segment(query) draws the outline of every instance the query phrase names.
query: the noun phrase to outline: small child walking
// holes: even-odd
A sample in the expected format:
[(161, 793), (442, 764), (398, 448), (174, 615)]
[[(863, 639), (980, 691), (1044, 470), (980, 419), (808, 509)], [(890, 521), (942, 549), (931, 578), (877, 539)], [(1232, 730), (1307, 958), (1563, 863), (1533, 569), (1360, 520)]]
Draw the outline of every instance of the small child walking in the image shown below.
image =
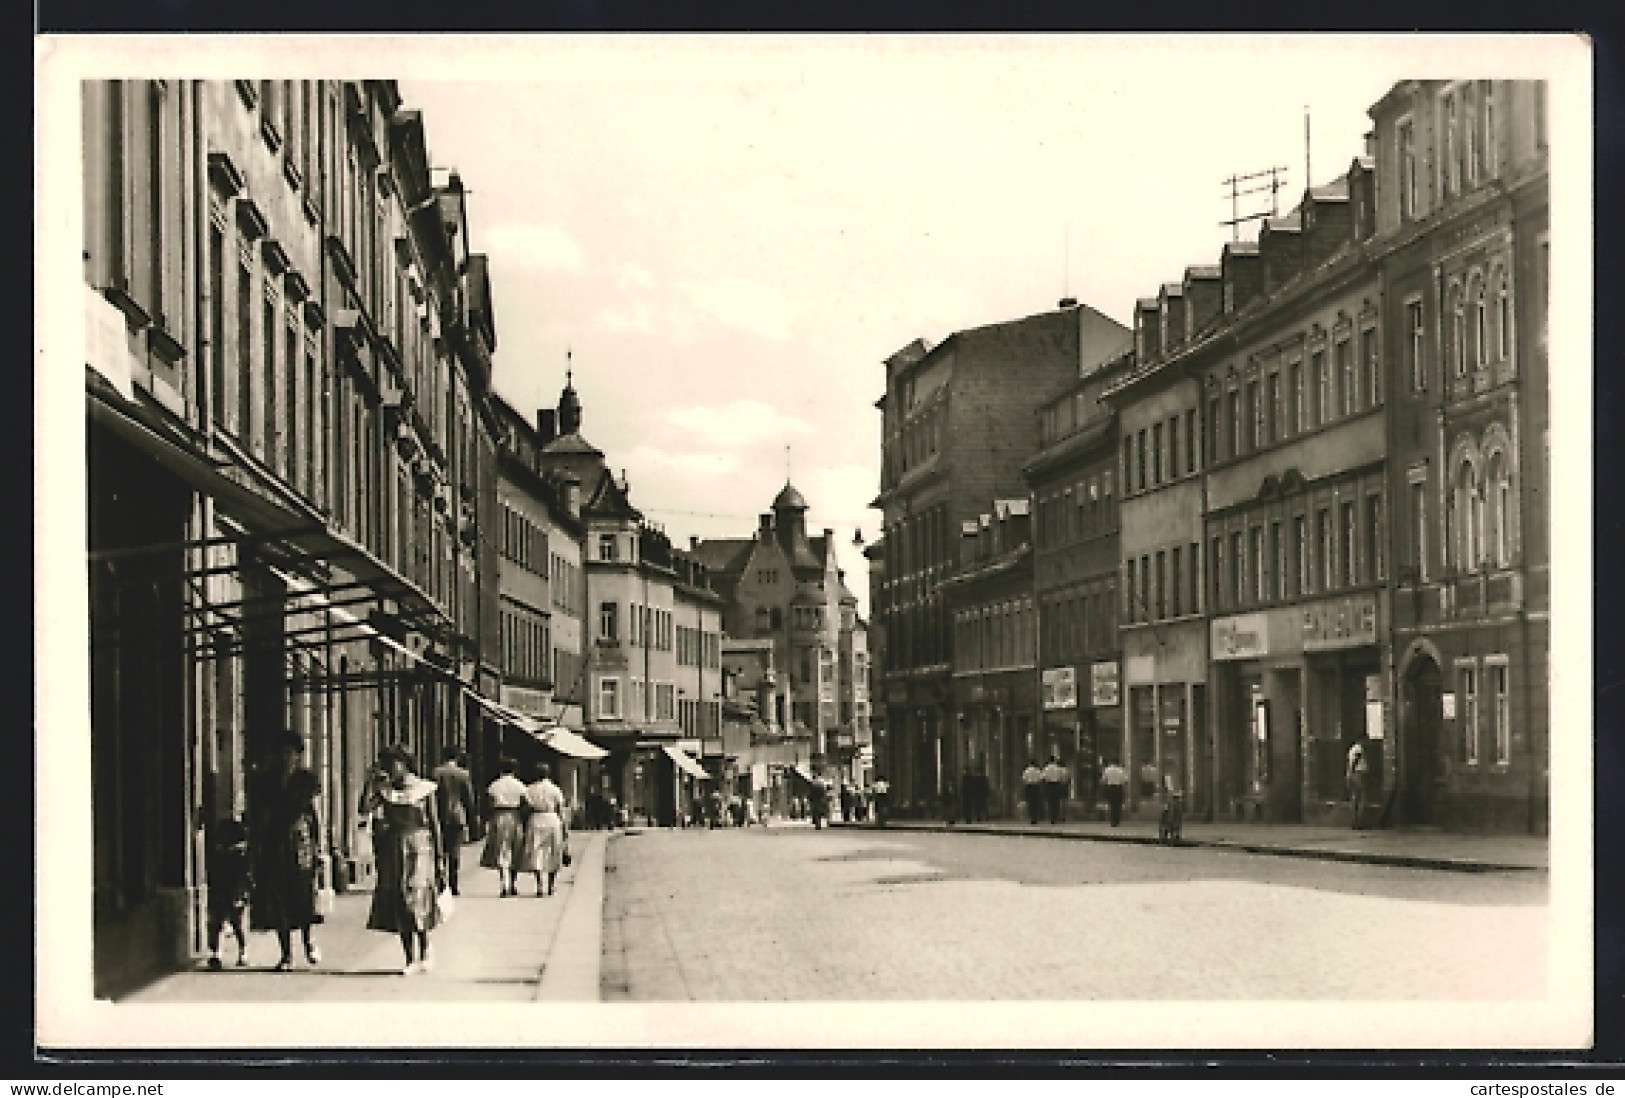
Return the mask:
[(210, 971), (219, 971), (223, 966), (218, 952), (222, 926), (229, 923), (235, 935), (238, 947), (237, 966), (248, 965), (248, 952), (244, 918), (250, 895), (251, 878), (247, 829), (237, 817), (226, 817), (212, 823), (207, 850), (206, 872), (208, 889), (208, 945), (210, 953), (207, 964)]

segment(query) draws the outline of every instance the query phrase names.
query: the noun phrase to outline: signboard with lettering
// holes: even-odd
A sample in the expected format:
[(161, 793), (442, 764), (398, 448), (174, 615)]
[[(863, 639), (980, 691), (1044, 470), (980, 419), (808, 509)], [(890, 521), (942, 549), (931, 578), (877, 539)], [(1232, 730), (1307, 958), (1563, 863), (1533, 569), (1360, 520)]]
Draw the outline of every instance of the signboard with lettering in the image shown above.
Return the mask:
[(548, 707), (547, 697), (542, 691), (504, 684), (501, 689), (500, 702), (526, 715), (544, 718), (548, 716)]
[(1443, 719), (1452, 720), (1456, 718), (1456, 695), (1452, 692), (1446, 692), (1441, 694), (1441, 715)]
[(1120, 685), (1119, 666), (1116, 661), (1096, 663), (1090, 666), (1092, 703), (1095, 708), (1117, 707), (1120, 703)]
[(1377, 607), (1374, 593), (1318, 602), (1303, 607), (1302, 644), (1305, 651), (1324, 650), (1377, 644)]
[(1042, 697), (1042, 708), (1047, 711), (1054, 710), (1073, 709), (1077, 707), (1076, 671), (1073, 666), (1043, 669), (1041, 677)]
[(1254, 613), (1231, 616), (1214, 620), (1211, 627), (1212, 655), (1213, 660), (1234, 660), (1254, 658), (1269, 654), (1268, 619), (1266, 615)]

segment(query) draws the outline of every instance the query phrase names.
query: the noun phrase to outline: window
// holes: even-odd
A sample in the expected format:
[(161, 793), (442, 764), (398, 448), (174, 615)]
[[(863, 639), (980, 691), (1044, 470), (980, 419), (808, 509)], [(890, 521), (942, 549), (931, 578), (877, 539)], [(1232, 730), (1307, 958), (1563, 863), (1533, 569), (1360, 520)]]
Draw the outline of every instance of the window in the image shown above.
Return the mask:
[(1513, 503), (1507, 462), (1502, 451), (1496, 450), (1488, 462), (1485, 488), (1488, 495), (1487, 537), (1489, 557), (1497, 567), (1508, 567), (1512, 562)]
[(1368, 571), (1368, 581), (1379, 582), (1385, 578), (1383, 545), (1385, 536), (1382, 515), (1382, 497), (1380, 493), (1371, 493), (1366, 496), (1365, 532), (1366, 544), (1365, 555)]
[(1299, 596), (1312, 592), (1313, 588), (1311, 577), (1311, 561), (1306, 516), (1300, 515), (1293, 518), (1294, 534), (1292, 545), (1293, 558), (1291, 574), (1294, 588), (1290, 595)]
[(1491, 656), (1486, 659), (1485, 671), (1492, 714), (1494, 763), (1505, 766), (1510, 760), (1509, 667), (1505, 656)]
[(1442, 174), (1443, 189), (1446, 196), (1460, 192), (1461, 182), (1460, 143), (1458, 137), (1458, 121), (1456, 97), (1452, 94), (1447, 94), (1443, 101), (1444, 156), (1445, 164)]
[(1252, 588), (1251, 593), (1253, 601), (1264, 601), (1268, 590), (1266, 578), (1262, 527), (1254, 526), (1249, 531), (1249, 555)]
[(1316, 426), (1323, 425), (1331, 421), (1334, 415), (1333, 407), (1332, 380), (1327, 364), (1324, 351), (1315, 351), (1311, 357), (1311, 372), (1316, 388)]
[(1185, 421), (1186, 453), (1185, 470), (1187, 474), (1194, 473), (1196, 466), (1197, 438), (1195, 418), (1196, 414), (1193, 408), (1184, 413)]
[(1465, 308), (1461, 288), (1456, 286), (1451, 292), (1450, 323), (1450, 351), (1456, 377), (1464, 377), (1467, 369)]
[(237, 292), (237, 334), (238, 375), (237, 392), (239, 404), (235, 419), (241, 441), (254, 445), (258, 434), (254, 416), (254, 393), (259, 381), (252, 351), (252, 318), (253, 278), (250, 258), (240, 249)]
[(1283, 413), (1279, 372), (1271, 372), (1267, 380), (1268, 404), (1266, 415), (1266, 436), (1261, 440), (1262, 444), (1271, 444), (1283, 435), (1282, 417)]
[(1152, 612), (1151, 600), (1153, 593), (1151, 589), (1151, 559), (1149, 553), (1139, 557), (1139, 588), (1142, 607), (1142, 620), (1150, 620)]
[(1209, 565), (1211, 580), (1210, 588), (1211, 592), (1209, 611), (1216, 612), (1224, 607), (1224, 583), (1223, 538), (1214, 535), (1210, 542)]
[(1234, 605), (1239, 607), (1245, 605), (1247, 601), (1246, 589), (1248, 574), (1247, 562), (1243, 555), (1243, 537), (1240, 531), (1231, 532), (1229, 545), (1230, 589), (1233, 593)]
[(1472, 350), (1471, 362), (1474, 368), (1482, 368), (1487, 362), (1488, 348), (1487, 313), (1483, 280), (1475, 274), (1470, 285), (1471, 329), (1470, 335)]
[(1270, 586), (1266, 597), (1270, 600), (1279, 600), (1286, 597), (1286, 548), (1283, 541), (1281, 523), (1274, 520), (1270, 526), (1270, 557), (1271, 567)]
[(1374, 409), (1380, 406), (1382, 401), (1382, 386), (1376, 328), (1364, 328), (1361, 333), (1361, 357), (1365, 380), (1365, 394), (1368, 408)]
[(608, 533), (601, 533), (598, 537), (598, 560), (603, 561), (618, 561), (618, 548), (616, 535)]
[(1219, 452), (1218, 438), (1220, 431), (1220, 407), (1219, 398), (1215, 396), (1209, 400), (1206, 434), (1206, 445), (1207, 463), (1211, 465), (1219, 460)]
[(1356, 409), (1358, 389), (1350, 339), (1342, 339), (1335, 346), (1335, 356), (1340, 384), (1340, 414), (1345, 417), (1352, 415)]
[(612, 641), (618, 639), (618, 604), (612, 601), (602, 602), (600, 607), (599, 628), (599, 635), (601, 639)]
[(621, 719), (620, 684), (618, 678), (609, 677), (599, 679), (599, 717), (606, 719)]
[(224, 236), (221, 227), (211, 219), (208, 237), (208, 282), (210, 298), (208, 328), (211, 398), (212, 413), (215, 424), (235, 433), (235, 405), (227, 401), (226, 389), (227, 385), (224, 349), (225, 329), (224, 300)]
[(1143, 491), (1148, 487), (1147, 472), (1148, 467), (1147, 456), (1147, 433), (1145, 429), (1137, 431), (1137, 481), (1139, 489)]
[(1319, 589), (1324, 592), (1332, 589), (1334, 580), (1335, 544), (1329, 509), (1321, 507), (1316, 514), (1316, 537), (1319, 559), (1316, 571)]
[(1170, 479), (1177, 478), (1180, 474), (1179, 416), (1175, 415), (1168, 421), (1168, 475)]
[(1477, 765), (1479, 758), (1478, 680), (1476, 666), (1470, 661), (1457, 664), (1460, 719), (1462, 738), (1462, 758), (1467, 765)]
[(1359, 581), (1357, 562), (1357, 543), (1358, 533), (1356, 505), (1352, 500), (1341, 503), (1340, 516), (1342, 531), (1341, 543), (1343, 552), (1342, 567), (1341, 571), (1343, 586), (1348, 587), (1355, 586)]
[(1418, 393), (1427, 389), (1427, 380), (1424, 341), (1424, 320), (1421, 300), (1411, 300), (1405, 304), (1408, 339), (1407, 344), (1407, 353), (1413, 391)]
[(1151, 481), (1153, 485), (1160, 484), (1162, 480), (1163, 457), (1162, 450), (1162, 423), (1151, 426), (1150, 445), (1150, 453), (1152, 466)]
[(1176, 545), (1170, 551), (1170, 567), (1168, 588), (1169, 598), (1169, 612), (1172, 617), (1180, 617), (1182, 613), (1181, 599), (1182, 595), (1181, 549)]
[(1255, 380), (1247, 383), (1246, 394), (1250, 435), (1248, 439), (1249, 449), (1255, 449), (1265, 444), (1266, 437), (1259, 383)]
[(1133, 491), (1133, 441), (1132, 437), (1125, 436), (1123, 440), (1123, 479), (1126, 493)]
[(1189, 612), (1194, 614), (1200, 612), (1200, 584), (1201, 570), (1199, 560), (1200, 543), (1192, 542), (1189, 546)]
[(1307, 412), (1305, 386), (1301, 362), (1293, 362), (1289, 368), (1290, 402), (1288, 408), (1287, 435), (1295, 435), (1304, 430), (1307, 424)]
[(1409, 117), (1400, 121), (1396, 129), (1397, 159), (1399, 177), (1397, 189), (1400, 197), (1400, 213), (1402, 218), (1411, 219), (1418, 215), (1418, 177), (1414, 123)]
[(1507, 274), (1503, 271), (1497, 271), (1495, 278), (1495, 308), (1496, 350), (1498, 360), (1504, 363), (1511, 359), (1511, 341), (1512, 321)]
[(1476, 472), (1470, 461), (1463, 461), (1459, 467), (1452, 497), (1452, 504), (1447, 519), (1451, 527), (1447, 531), (1447, 538), (1454, 534), (1451, 546), (1457, 557), (1456, 564), (1461, 571), (1470, 571), (1476, 566), (1480, 558), (1479, 494)]
[(1232, 390), (1227, 395), (1227, 418), (1228, 432), (1226, 457), (1234, 457), (1241, 453), (1242, 423), (1242, 415), (1239, 392)]

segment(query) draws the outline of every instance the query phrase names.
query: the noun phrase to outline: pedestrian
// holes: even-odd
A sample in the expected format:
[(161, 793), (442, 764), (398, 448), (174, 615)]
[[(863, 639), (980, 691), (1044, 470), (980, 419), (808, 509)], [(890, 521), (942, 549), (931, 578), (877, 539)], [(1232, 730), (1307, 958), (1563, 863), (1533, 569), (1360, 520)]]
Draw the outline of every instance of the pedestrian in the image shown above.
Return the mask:
[(744, 826), (748, 827), (758, 824), (758, 812), (755, 798), (754, 796), (743, 799), (743, 814)]
[(962, 769), (959, 785), (959, 818), (967, 822), (973, 821), (975, 817), (975, 777), (971, 767), (967, 764)]
[(883, 777), (877, 777), (872, 785), (875, 825), (879, 827), (885, 825), (888, 811), (889, 789), (889, 782)]
[(1366, 787), (1369, 762), (1367, 755), (1367, 734), (1362, 730), (1349, 749), (1346, 758), (1346, 783), (1352, 810), (1352, 827), (1357, 830), (1362, 828), (1361, 816), (1366, 802)]
[[(525, 790), (524, 797), (530, 811), (525, 826), (524, 840), (516, 864), (518, 869), (535, 873), (538, 897), (554, 894), (556, 876), (561, 868), (567, 837), (567, 803), (562, 791), (551, 779), (551, 766), (543, 762), (535, 768), (536, 780)], [(546, 878), (545, 894), (543, 888), (544, 874)]]
[(974, 787), (974, 819), (985, 823), (989, 817), (989, 806), (991, 795), (991, 782), (985, 768), (985, 763), (981, 763), (973, 775)]
[(525, 796), (525, 785), (515, 776), (516, 764), (512, 758), (504, 757), (499, 761), (499, 775), (487, 788), (488, 819), (486, 839), (480, 862), (482, 868), (495, 869), (499, 872), (499, 897), (517, 896), (515, 865), (521, 839), (520, 812)]
[(460, 895), (459, 876), (461, 850), (468, 837), (468, 828), (476, 813), (472, 785), (469, 774), (462, 764), (462, 752), (454, 746), (448, 746), (444, 753), (444, 761), (430, 775), (436, 786), (436, 795), (442, 831), (442, 848), (446, 855), (447, 881), (450, 893), (454, 896)]
[(812, 819), (815, 830), (822, 828), (827, 818), (829, 805), (829, 790), (823, 781), (818, 781), (813, 784), (811, 810)]
[(434, 962), (430, 949), (430, 932), (443, 920), (439, 897), (446, 885), (442, 839), (435, 784), (414, 774), (408, 752), (396, 745), (386, 749), (382, 758), (388, 780), (375, 786), (372, 793), (382, 806), (387, 820), (389, 840), (380, 863), (366, 925), (369, 929), (398, 935), (404, 954), (403, 976), (430, 972)]
[(1124, 797), (1124, 790), (1130, 778), (1126, 769), (1113, 760), (1102, 771), (1100, 780), (1104, 788), (1107, 800), (1110, 826), (1117, 827), (1120, 823)]
[(220, 934), (226, 924), (232, 928), (237, 944), (237, 966), (242, 967), (248, 965), (248, 942), (245, 932), (245, 914), (250, 898), (252, 877), (247, 829), (237, 816), (220, 818), (208, 825), (206, 871), (208, 899), (208, 969), (218, 972), (222, 966), (219, 953)]
[(281, 952), (276, 971), (289, 971), (292, 966), (291, 930), (299, 928), (307, 962), (314, 967), (321, 960), (311, 929), (318, 920), (315, 909), (316, 878), (320, 829), (314, 800), (320, 784), (313, 773), (299, 764), (305, 746), (301, 735), (290, 731), (279, 737), (280, 759), (278, 767), (259, 772), (257, 795), (250, 803), (256, 805), (259, 825), (249, 844), (255, 855), (253, 913), (256, 924), (275, 928)]
[(1028, 809), (1029, 821), (1031, 825), (1037, 825), (1040, 821), (1043, 802), (1043, 772), (1030, 757), (1021, 777), (1024, 789), (1024, 794)]
[(1052, 753), (1049, 761), (1043, 769), (1042, 774), (1050, 824), (1057, 824), (1064, 821), (1064, 804), (1069, 788), (1069, 774), (1067, 768), (1062, 765), (1057, 755)]

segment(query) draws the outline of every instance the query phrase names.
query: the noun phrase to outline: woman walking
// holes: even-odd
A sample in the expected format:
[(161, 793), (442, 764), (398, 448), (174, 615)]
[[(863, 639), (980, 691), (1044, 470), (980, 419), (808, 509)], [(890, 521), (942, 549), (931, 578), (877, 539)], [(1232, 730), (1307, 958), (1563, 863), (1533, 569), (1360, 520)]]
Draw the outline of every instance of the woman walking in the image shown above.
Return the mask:
[(546, 895), (553, 895), (556, 876), (561, 867), (567, 832), (564, 821), (567, 815), (564, 796), (558, 786), (551, 780), (551, 767), (543, 762), (536, 769), (537, 778), (524, 792), (525, 801), (531, 811), (525, 826), (525, 836), (518, 867), (536, 874), (537, 897), (544, 895), (542, 876), (546, 876)]
[(254, 875), (253, 912), (256, 924), (275, 928), (281, 951), (276, 971), (292, 969), (292, 929), (299, 928), (307, 962), (314, 967), (321, 959), (312, 935), (312, 925), (318, 920), (315, 912), (316, 877), (320, 830), (315, 804), (319, 784), (314, 773), (299, 764), (305, 745), (299, 734), (289, 731), (280, 736), (280, 765), (276, 770), (262, 771), (257, 794), (258, 836), (251, 846), (258, 859)]
[(515, 775), (516, 764), (512, 758), (504, 757), (499, 761), (499, 776), (487, 787), (488, 830), (480, 862), (481, 867), (498, 870), (501, 897), (517, 896), (516, 878), (522, 835), (520, 824), (520, 809), (525, 799), (526, 787)]
[(402, 975), (412, 975), (429, 971), (433, 965), (429, 936), (440, 920), (438, 897), (444, 885), (442, 837), (435, 795), (436, 784), (422, 779), (412, 772), (410, 758), (400, 746), (390, 746), (382, 755), (386, 779), (375, 783), (370, 792), (374, 803), (381, 805), (388, 826), (367, 923), (368, 929), (399, 934), (405, 959)]

